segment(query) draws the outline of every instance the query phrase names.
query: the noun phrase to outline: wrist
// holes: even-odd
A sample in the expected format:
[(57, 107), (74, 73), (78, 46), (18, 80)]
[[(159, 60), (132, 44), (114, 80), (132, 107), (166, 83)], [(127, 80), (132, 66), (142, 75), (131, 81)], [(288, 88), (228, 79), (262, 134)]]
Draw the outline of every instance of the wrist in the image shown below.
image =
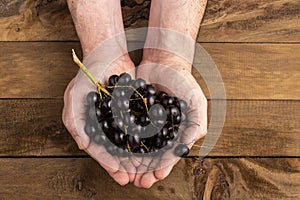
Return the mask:
[(100, 4), (98, 0), (80, 1), (76, 1), (68, 0), (68, 6), (74, 22), (77, 34), (81, 44), (84, 58), (100, 43), (115, 35), (121, 34), (124, 32), (120, 1), (118, 0), (102, 0)]
[(141, 65), (153, 63), (163, 65), (179, 71), (181, 71), (183, 70), (191, 72), (192, 68), (192, 62), (189, 61), (173, 53), (170, 53), (170, 52), (158, 49), (144, 49), (143, 54), (143, 58), (141, 62)]

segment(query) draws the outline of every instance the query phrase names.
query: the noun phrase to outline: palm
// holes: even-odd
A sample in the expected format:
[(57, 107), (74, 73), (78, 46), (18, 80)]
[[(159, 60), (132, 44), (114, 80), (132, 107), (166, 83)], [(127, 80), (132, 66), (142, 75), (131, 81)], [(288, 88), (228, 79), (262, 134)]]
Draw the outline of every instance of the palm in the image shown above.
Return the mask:
[[(85, 115), (85, 110), (86, 98), (87, 94), (91, 91), (95, 91), (96, 87), (92, 84), (88, 78), (81, 73), (79, 73), (70, 83), (67, 88), (64, 97), (65, 102), (63, 112), (63, 119), (64, 123), (71, 134), (77, 143), (80, 149), (84, 150), (100, 164), (119, 184), (124, 185), (128, 183), (129, 181), (133, 181), (135, 177), (135, 167), (129, 162), (124, 162), (123, 159), (116, 156), (113, 156), (108, 153), (103, 146), (99, 146), (86, 135), (84, 128), (86, 122)], [(126, 71), (134, 77), (134, 66), (132, 62), (128, 59), (120, 59), (111, 64), (109, 68), (103, 67), (92, 67), (88, 70), (100, 81), (104, 83), (110, 75), (116, 74), (120, 74)]]
[[(166, 60), (155, 63), (144, 62), (138, 69), (137, 76), (144, 79), (148, 82), (155, 84), (159, 90), (163, 90), (186, 101), (189, 106), (186, 112), (187, 113), (186, 120), (181, 124), (180, 129), (182, 133), (180, 140), (180, 143), (184, 143), (192, 147), (193, 143), (202, 137), (206, 134), (207, 120), (207, 101), (200, 87), (194, 78), (188, 70), (180, 70), (184, 68), (189, 69), (191, 66), (180, 66), (180, 69), (177, 66), (181, 63), (179, 59), (175, 58), (170, 61)], [(162, 157), (157, 166), (157, 168), (150, 173), (148, 172), (140, 175), (136, 177), (135, 184), (138, 186), (149, 187), (156, 181), (159, 179), (163, 179), (169, 174), (173, 167), (179, 160), (179, 158), (174, 156), (172, 150), (168, 150)], [(176, 62), (177, 59), (180, 62)]]

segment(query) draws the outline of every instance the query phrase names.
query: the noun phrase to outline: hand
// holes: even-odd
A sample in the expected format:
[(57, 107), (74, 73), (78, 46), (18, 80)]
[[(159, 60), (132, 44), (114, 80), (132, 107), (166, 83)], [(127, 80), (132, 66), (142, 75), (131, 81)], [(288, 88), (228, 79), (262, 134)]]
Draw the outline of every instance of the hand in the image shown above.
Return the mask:
[[(186, 144), (190, 147), (198, 140), (206, 135), (207, 131), (207, 101), (199, 85), (191, 74), (191, 65), (182, 59), (176, 56), (160, 52), (157, 60), (144, 60), (138, 68), (137, 74), (137, 78), (142, 78), (151, 83), (154, 83), (158, 89), (165, 91), (186, 101), (188, 105), (187, 114), (185, 121), (180, 126), (181, 133), (182, 131), (180, 142)], [(142, 168), (137, 168), (137, 175), (134, 182), (135, 186), (148, 188), (152, 186), (152, 184), (167, 177), (175, 164), (179, 161), (179, 157), (174, 156), (173, 152), (174, 148), (167, 151), (162, 157), (154, 171), (147, 172)], [(143, 162), (145, 166), (152, 161), (148, 160), (144, 159)]]
[[(130, 181), (132, 182), (135, 177), (135, 173), (126, 173), (129, 172), (135, 172), (135, 167), (129, 162), (125, 162), (119, 157), (110, 155), (103, 146), (100, 146), (91, 141), (84, 131), (84, 127), (86, 122), (85, 118), (86, 108), (86, 96), (91, 91), (96, 91), (96, 86), (92, 84), (90, 80), (86, 76), (81, 73), (79, 73), (69, 84), (65, 92), (64, 98), (63, 121), (66, 127), (77, 143), (80, 149), (84, 150), (100, 164), (110, 175), (117, 182), (121, 185), (125, 185)], [(87, 67), (94, 76), (104, 84), (110, 75), (115, 74), (120, 74), (126, 71), (130, 73), (134, 78), (134, 65), (131, 61), (128, 55), (126, 55), (114, 61), (109, 67), (104, 66), (100, 67), (96, 66)], [(89, 56), (87, 60), (92, 60)]]

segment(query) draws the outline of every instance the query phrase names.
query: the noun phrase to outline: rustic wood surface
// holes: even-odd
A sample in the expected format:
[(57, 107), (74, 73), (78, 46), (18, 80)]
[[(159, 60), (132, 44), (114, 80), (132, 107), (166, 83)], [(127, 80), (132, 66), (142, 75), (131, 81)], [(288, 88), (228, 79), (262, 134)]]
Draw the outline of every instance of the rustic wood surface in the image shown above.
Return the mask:
[[(63, 125), (61, 119), (64, 89), (77, 71), (70, 54), (70, 49), (74, 48), (81, 55), (80, 46), (70, 14), (65, 0), (0, 0), (0, 167), (0, 200), (21, 199), (163, 199), (273, 199), (300, 199), (300, 58), (300, 2), (296, 0), (209, 0), (205, 15), (197, 41), (201, 43), (216, 63), (222, 76), (227, 94), (227, 112), (225, 124), (220, 138), (208, 158), (201, 159), (197, 156), (203, 140), (197, 142), (197, 146), (191, 150), (190, 157), (181, 159), (168, 178), (155, 184), (150, 190), (135, 188), (132, 184), (122, 187), (115, 183), (99, 165), (84, 152), (79, 150), (76, 144)], [(150, 0), (121, 0), (125, 29), (147, 26)], [(207, 98), (211, 99), (204, 81), (194, 69), (193, 74), (204, 91)], [(140, 53), (131, 53), (135, 60), (139, 60)], [(211, 102), (224, 102), (224, 100), (209, 100), (209, 111)]]
[[(212, 57), (218, 68), (223, 79), (228, 99), (300, 99), (300, 75), (299, 71), (300, 61), (299, 57), (300, 53), (300, 44), (239, 44), (215, 43), (213, 44), (203, 44), (203, 46)], [(5, 55), (9, 53), (9, 56), (1, 56), (0, 63), (0, 86), (5, 89), (0, 91), (0, 98), (62, 98), (67, 84), (77, 74), (78, 68), (73, 62), (71, 55), (71, 49), (74, 48), (80, 56), (80, 44), (77, 42), (0, 42), (0, 55)], [(194, 69), (193, 73), (195, 77), (204, 90), (206, 96), (210, 99), (209, 93), (204, 82), (198, 72)], [(207, 79), (215, 77), (212, 75)], [(212, 88), (216, 87), (212, 84)]]
[(1, 199), (42, 199), (62, 199), (105, 199), (124, 200), (131, 199), (162, 200), (173, 199), (177, 200), (188, 199), (202, 199), (206, 200), (213, 199), (267, 199), (300, 199), (299, 185), (300, 177), (300, 160), (295, 158), (240, 158), (206, 159), (203, 160), (191, 158), (183, 159), (177, 164), (169, 176), (163, 181), (157, 182), (150, 190), (135, 188), (132, 184), (122, 187), (113, 181), (109, 176), (95, 161), (90, 158), (25, 158), (15, 159), (8, 158), (4, 159), (0, 159), (0, 191)]
[[(235, 0), (209, 0), (204, 18), (198, 39), (201, 42), (299, 42), (300, 36), (299, 20), (300, 12), (300, 2), (295, 0), (245, 0), (242, 2)], [(22, 0), (4, 0), (0, 2), (0, 41), (55, 41), (78, 40), (68, 8), (65, 0), (48, 1), (44, 0), (35, 1), (31, 0), (24, 1)], [(122, 4), (124, 24), (127, 29), (146, 26), (149, 12), (150, 0), (129, 0)]]
[[(249, 101), (229, 100), (227, 103), (227, 114), (225, 124), (221, 135), (216, 145), (209, 155), (212, 156), (298, 156), (300, 152), (299, 148), (300, 144), (299, 132), (300, 128), (300, 114), (298, 111), (300, 108), (300, 101)], [(61, 120), (61, 113), (64, 102), (60, 99), (4, 99), (0, 101), (0, 107), (2, 111), (0, 115), (0, 156), (18, 156), (22, 155), (49, 156), (62, 155), (60, 156), (81, 155), (84, 153), (79, 151), (74, 141), (64, 127)], [(199, 155), (200, 148), (195, 146), (189, 155), (194, 156)], [(197, 142), (198, 147), (202, 145), (203, 140)]]

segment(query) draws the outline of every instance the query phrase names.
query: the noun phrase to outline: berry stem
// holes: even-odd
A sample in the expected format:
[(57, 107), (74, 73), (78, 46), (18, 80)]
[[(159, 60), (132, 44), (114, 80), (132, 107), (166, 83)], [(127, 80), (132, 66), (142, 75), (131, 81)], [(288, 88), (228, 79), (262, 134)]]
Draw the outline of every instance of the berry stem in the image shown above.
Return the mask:
[(97, 88), (100, 95), (100, 91), (102, 91), (109, 96), (111, 96), (110, 92), (109, 92), (104, 88), (102, 83), (95, 78), (88, 70), (81, 61), (80, 61), (75, 52), (73, 48), (72, 50), (73, 60), (78, 66), (88, 77), (93, 83)]

